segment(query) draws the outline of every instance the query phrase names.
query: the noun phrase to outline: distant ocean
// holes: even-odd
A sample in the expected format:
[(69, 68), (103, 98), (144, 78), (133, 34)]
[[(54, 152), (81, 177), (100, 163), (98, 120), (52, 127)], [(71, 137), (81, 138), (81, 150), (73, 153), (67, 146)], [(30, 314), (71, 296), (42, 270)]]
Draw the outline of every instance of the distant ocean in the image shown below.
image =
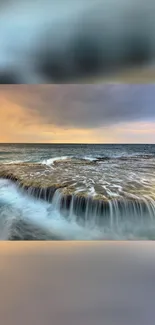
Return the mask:
[(82, 240), (97, 239), (101, 240), (142, 239), (155, 239), (155, 145), (141, 144), (65, 144), (0, 144), (0, 171), (4, 168), (16, 170), (20, 166), (27, 169), (27, 178), (31, 179), (32, 175), (31, 170), (35, 167), (35, 179), (47, 177), (54, 184), (68, 182), (69, 185), (70, 201), (68, 197), (62, 209), (62, 203), (66, 199), (59, 187), (55, 192), (51, 200), (40, 190), (38, 197), (34, 196), (32, 190), (24, 191), (14, 182), (9, 179), (0, 178), (0, 240), (7, 240)]

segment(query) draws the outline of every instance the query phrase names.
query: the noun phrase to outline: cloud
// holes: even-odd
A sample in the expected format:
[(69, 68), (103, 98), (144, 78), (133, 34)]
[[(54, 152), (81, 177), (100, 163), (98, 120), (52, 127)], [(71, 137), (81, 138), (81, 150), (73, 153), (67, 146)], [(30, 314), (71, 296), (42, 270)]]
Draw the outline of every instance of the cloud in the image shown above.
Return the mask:
[[(102, 141), (116, 141), (118, 136), (118, 141), (122, 142), (123, 138), (133, 140), (133, 136), (140, 141), (140, 137), (145, 134), (152, 139), (154, 134), (153, 130), (155, 119), (155, 85), (107, 85), (103, 85), (40, 85), (0, 86), (0, 100), (1, 104), (0, 109), (1, 118), (0, 127), (0, 134), (8, 133), (8, 137), (12, 134), (22, 141), (35, 142), (90, 142), (89, 139), (94, 142)], [(152, 133), (147, 132), (148, 128), (152, 130)]]
[[(0, 81), (2, 84), (19, 83), (56, 83), (69, 82), (77, 80), (85, 81), (85, 77), (109, 77), (109, 72), (116, 77), (117, 72), (121, 72), (126, 68), (130, 76), (130, 68), (138, 67), (143, 68), (144, 63), (148, 69), (155, 56), (154, 50), (155, 40), (154, 35), (155, 21), (154, 16), (155, 8), (155, 4), (154, 0), (143, 1), (135, 0), (105, 0), (39, 0), (0, 0), (0, 29), (1, 33), (0, 44)], [(139, 81), (141, 77), (138, 72)], [(144, 80), (148, 79), (146, 74)]]

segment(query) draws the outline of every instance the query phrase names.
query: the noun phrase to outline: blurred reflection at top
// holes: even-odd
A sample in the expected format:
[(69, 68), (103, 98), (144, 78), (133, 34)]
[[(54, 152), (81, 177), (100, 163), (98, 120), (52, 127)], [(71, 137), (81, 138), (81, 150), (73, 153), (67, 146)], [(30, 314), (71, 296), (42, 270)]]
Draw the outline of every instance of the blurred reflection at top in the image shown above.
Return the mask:
[(146, 82), (155, 80), (154, 58), (155, 56), (155, 36), (154, 32), (155, 22), (155, 0), (150, 0), (146, 1), (142, 0), (26, 0), (0, 0), (0, 83), (8, 84), (15, 83), (60, 83), (83, 82), (98, 82), (110, 80), (117, 81)]

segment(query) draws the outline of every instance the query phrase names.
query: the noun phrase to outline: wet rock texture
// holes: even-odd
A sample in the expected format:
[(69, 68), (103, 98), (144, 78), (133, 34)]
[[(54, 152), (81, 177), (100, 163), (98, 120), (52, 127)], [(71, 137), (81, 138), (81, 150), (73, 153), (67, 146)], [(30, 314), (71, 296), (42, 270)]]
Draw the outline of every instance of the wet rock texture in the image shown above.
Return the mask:
[[(17, 164), (6, 164), (1, 166), (0, 171), (0, 177), (2, 178), (9, 179), (18, 184), (18, 186), (26, 190), (34, 196), (44, 200), (51, 201), (56, 190), (59, 189), (63, 196), (67, 198), (66, 203), (69, 207), (71, 199), (74, 194), (77, 196), (77, 200), (80, 196), (84, 201), (88, 195), (87, 190), (79, 192), (77, 190), (77, 185), (84, 185), (81, 183), (75, 184), (75, 181), (70, 179), (66, 180), (63, 179), (63, 173), (61, 176), (61, 183), (57, 181), (58, 177), (60, 181), (59, 169), (58, 172), (55, 168), (55, 171), (51, 170), (51, 167), (45, 166), (41, 164), (25, 163)], [(102, 192), (101, 194), (95, 196), (94, 199), (104, 199)]]
[[(37, 198), (52, 202), (55, 193), (58, 192), (59, 196), (59, 209), (62, 210), (68, 211), (72, 210), (76, 216), (80, 218), (85, 220), (88, 214), (102, 217), (109, 219), (109, 216), (113, 214), (115, 211), (119, 212), (121, 219), (127, 210), (133, 216), (135, 209), (137, 214), (147, 213), (148, 205), (146, 201), (142, 198), (139, 199), (118, 197), (114, 199), (113, 198), (109, 199), (102, 191), (94, 196), (89, 195), (86, 191), (77, 192), (76, 185), (75, 187), (74, 182), (69, 179), (68, 181), (63, 181), (63, 175), (61, 175), (62, 181), (61, 183), (56, 182), (57, 174), (56, 168), (54, 173), (50, 166), (45, 166), (41, 164), (25, 163), (17, 164), (10, 164), (2, 165), (0, 171), (0, 177), (2, 178), (9, 179), (17, 184), (21, 189), (26, 190), (28, 194), (33, 196)], [(11, 235), (16, 239), (16, 234)], [(154, 206), (153, 209), (154, 212)]]

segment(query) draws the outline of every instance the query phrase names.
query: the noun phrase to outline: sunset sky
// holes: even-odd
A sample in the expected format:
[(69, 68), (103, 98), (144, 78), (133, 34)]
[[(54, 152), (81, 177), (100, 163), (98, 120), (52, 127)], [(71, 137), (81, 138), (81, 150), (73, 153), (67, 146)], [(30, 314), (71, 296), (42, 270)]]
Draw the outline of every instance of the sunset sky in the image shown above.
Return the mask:
[(43, 143), (139, 143), (155, 143), (155, 85), (151, 84), (142, 85), (125, 85), (121, 84), (105, 85), (95, 85), (15, 85), (11, 86), (3, 85), (0, 86), (0, 143), (6, 142)]

